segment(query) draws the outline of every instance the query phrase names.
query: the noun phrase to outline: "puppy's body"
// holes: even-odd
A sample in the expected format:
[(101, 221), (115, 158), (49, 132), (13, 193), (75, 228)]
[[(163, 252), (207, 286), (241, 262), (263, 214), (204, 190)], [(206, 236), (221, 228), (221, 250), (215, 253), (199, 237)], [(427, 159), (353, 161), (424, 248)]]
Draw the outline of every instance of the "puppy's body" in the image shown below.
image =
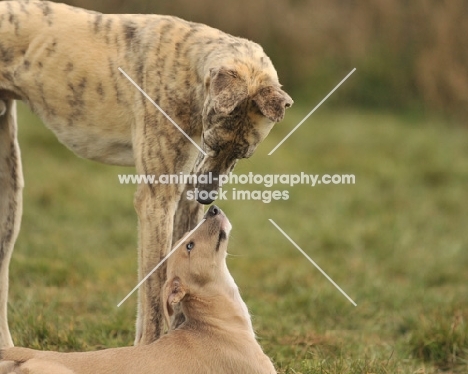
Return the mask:
[(3, 353), (5, 359), (24, 363), (18, 366), (10, 372), (20, 374), (63, 374), (71, 372), (78, 374), (179, 374), (183, 373), (198, 374), (236, 374), (240, 373), (267, 374), (275, 373), (273, 366), (268, 358), (264, 354), (249, 332), (242, 332), (238, 330), (220, 331), (219, 327), (211, 327), (191, 329), (187, 326), (173, 331), (150, 345), (109, 349), (95, 352), (73, 353), (41, 352), (23, 348), (12, 348)]
[[(153, 15), (106, 15), (52, 2), (32, 1), (0, 1), (0, 187), (2, 192), (0, 196), (0, 347), (13, 345), (8, 329), (6, 311), (8, 279), (8, 265), (20, 224), (23, 181), (17, 136), (15, 100), (23, 100), (55, 134), (59, 140), (79, 156), (108, 164), (135, 165), (138, 174), (155, 176), (193, 172), (226, 174), (231, 171), (238, 159), (250, 157), (259, 143), (266, 137), (275, 122), (280, 121), (292, 100), (280, 87), (275, 69), (259, 45), (244, 39), (234, 37), (205, 25), (187, 22), (176, 17)], [(185, 199), (183, 193), (185, 186), (173, 184), (140, 184), (133, 199), (139, 220), (139, 278), (143, 278), (170, 249), (172, 241), (179, 239), (182, 233), (193, 228), (203, 214), (198, 202)], [(164, 276), (151, 278), (139, 289), (139, 300), (136, 343), (150, 343), (160, 335), (163, 320), (159, 298), (152, 296), (151, 290), (160, 289), (164, 281)], [(118, 69), (120, 66), (206, 153), (206, 157), (134, 87)], [(207, 185), (198, 183), (199, 190), (217, 190), (218, 182)]]
[[(162, 296), (167, 320), (172, 314), (174, 305), (181, 303), (186, 320), (179, 328), (170, 331), (152, 344), (82, 353), (43, 352), (22, 348), (11, 348), (1, 351), (1, 357), (6, 368), (0, 374), (12, 373), (19, 374), (130, 374), (180, 374), (184, 373), (197, 374), (271, 374), (276, 372), (270, 360), (263, 352), (255, 337), (247, 307), (242, 300), (237, 287), (227, 268), (225, 260), (228, 235), (231, 227), (228, 220), (217, 207), (212, 206), (205, 216), (206, 220), (195, 233), (184, 242), (168, 261), (168, 277)], [(190, 250), (186, 249), (189, 243), (194, 244)]]

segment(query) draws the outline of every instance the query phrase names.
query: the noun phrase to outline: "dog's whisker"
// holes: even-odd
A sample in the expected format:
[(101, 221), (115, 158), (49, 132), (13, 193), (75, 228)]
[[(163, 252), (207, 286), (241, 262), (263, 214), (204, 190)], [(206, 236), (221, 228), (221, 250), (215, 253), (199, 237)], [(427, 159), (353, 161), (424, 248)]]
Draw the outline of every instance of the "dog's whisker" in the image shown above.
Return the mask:
[(207, 219), (202, 219), (200, 223), (183, 238), (153, 269), (153, 270), (148, 273), (133, 289), (117, 306), (118, 307), (119, 307), (138, 289), (156, 270), (175, 252), (185, 240), (191, 236), (206, 220)]

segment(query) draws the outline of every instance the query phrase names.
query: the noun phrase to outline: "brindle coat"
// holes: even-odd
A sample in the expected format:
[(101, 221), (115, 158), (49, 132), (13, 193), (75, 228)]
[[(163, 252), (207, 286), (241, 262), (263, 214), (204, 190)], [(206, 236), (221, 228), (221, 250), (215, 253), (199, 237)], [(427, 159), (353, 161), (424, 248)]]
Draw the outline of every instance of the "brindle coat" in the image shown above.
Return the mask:
[[(250, 157), (259, 143), (266, 137), (274, 123), (283, 119), (285, 108), (292, 104), (292, 100), (280, 87), (275, 69), (259, 45), (244, 39), (234, 37), (204, 25), (185, 21), (175, 17), (154, 15), (106, 15), (47, 1), (1, 1), (0, 6), (0, 306), (0, 346), (12, 346), (12, 341), (8, 330), (6, 314), (9, 260), (20, 226), (23, 182), (17, 135), (15, 100), (23, 100), (55, 134), (60, 141), (79, 156), (108, 164), (135, 165), (138, 174), (173, 174), (193, 172), (225, 174), (231, 171), (238, 159)], [(139, 277), (146, 275), (169, 250), (172, 242), (198, 222), (202, 211), (201, 204), (181, 198), (184, 187), (176, 185), (145, 185), (138, 186), (134, 201), (139, 220)], [(164, 282), (164, 271), (153, 275), (139, 290), (139, 300), (136, 342), (149, 343), (159, 336), (163, 322), (158, 290)], [(120, 66), (145, 92), (169, 114), (182, 129), (205, 150), (205, 157), (117, 70)], [(217, 183), (197, 186), (205, 190), (217, 189)]]

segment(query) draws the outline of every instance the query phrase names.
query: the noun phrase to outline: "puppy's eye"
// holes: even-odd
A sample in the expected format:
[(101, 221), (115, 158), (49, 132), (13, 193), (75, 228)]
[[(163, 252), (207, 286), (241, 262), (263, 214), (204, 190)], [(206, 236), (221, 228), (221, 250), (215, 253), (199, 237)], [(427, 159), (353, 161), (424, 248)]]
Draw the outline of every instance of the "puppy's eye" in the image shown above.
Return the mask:
[(188, 251), (192, 250), (194, 246), (194, 242), (189, 242), (186, 246), (186, 247)]

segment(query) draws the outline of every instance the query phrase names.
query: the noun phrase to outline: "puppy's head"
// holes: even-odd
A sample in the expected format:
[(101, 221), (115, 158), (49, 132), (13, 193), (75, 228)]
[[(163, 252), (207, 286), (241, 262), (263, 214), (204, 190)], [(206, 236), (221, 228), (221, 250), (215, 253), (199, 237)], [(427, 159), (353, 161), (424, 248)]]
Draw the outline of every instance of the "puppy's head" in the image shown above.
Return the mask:
[(206, 221), (190, 236), (186, 240), (181, 239), (177, 244), (181, 245), (168, 260), (167, 269), (167, 280), (164, 286), (162, 295), (165, 315), (167, 323), (173, 312), (173, 306), (189, 296), (205, 297), (210, 296), (213, 286), (224, 283), (229, 277), (225, 261), (227, 252), (228, 237), (232, 226), (226, 216), (217, 206), (212, 205), (204, 216)]

